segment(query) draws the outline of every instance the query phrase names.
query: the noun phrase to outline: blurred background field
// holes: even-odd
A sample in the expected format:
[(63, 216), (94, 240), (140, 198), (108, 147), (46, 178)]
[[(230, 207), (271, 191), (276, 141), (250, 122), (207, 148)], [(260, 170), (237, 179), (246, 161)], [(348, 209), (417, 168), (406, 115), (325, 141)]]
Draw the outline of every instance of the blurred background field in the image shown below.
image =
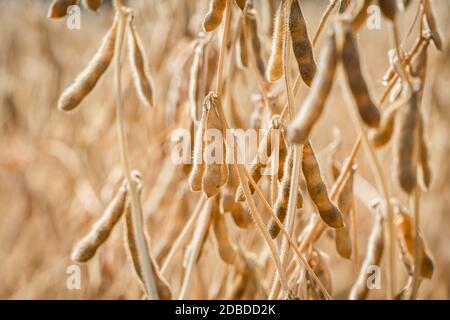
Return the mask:
[[(67, 267), (72, 264), (69, 257), (73, 244), (82, 237), (107, 204), (122, 178), (116, 132), (111, 67), (76, 112), (64, 114), (56, 109), (59, 95), (91, 58), (112, 21), (113, 11), (107, 0), (98, 13), (81, 9), (81, 30), (68, 30), (64, 20), (50, 20), (46, 18), (49, 2), (29, 0), (11, 1), (2, 0), (0, 6), (0, 299), (139, 299), (141, 294), (122, 247), (122, 224), (116, 227), (111, 237), (88, 264), (82, 266), (82, 284), (80, 290), (67, 290)], [(160, 264), (200, 198), (188, 189), (182, 167), (170, 163), (170, 131), (182, 125), (181, 114), (186, 107), (189, 70), (193, 50), (192, 41), (199, 30), (209, 2), (188, 0), (131, 0), (127, 3), (137, 11), (137, 26), (147, 53), (156, 91), (156, 108), (147, 110), (140, 104), (132, 87), (127, 66), (123, 69), (126, 122), (132, 166), (142, 172), (144, 183), (142, 198), (147, 227), (152, 239), (152, 251)], [(424, 98), (434, 175), (432, 189), (423, 194), (421, 208), (423, 233), (435, 261), (435, 272), (432, 280), (423, 281), (419, 297), (425, 299), (450, 299), (450, 164), (448, 160), (450, 152), (450, 40), (450, 3), (446, 0), (434, 0), (439, 25), (445, 40), (445, 50), (440, 54), (433, 46), (429, 59), (429, 74)], [(315, 130), (312, 139), (317, 149), (323, 148), (333, 140), (333, 127), (341, 129), (343, 143), (337, 157), (342, 161), (348, 154), (357, 134), (344, 105), (339, 86), (335, 85), (326, 113)], [(378, 98), (383, 90), (381, 79), (389, 64), (386, 52), (391, 48), (390, 36), (384, 22), (380, 30), (361, 30), (359, 43), (373, 96)], [(208, 241), (193, 280), (193, 291), (189, 298), (216, 298), (218, 293), (209, 284), (232, 272), (232, 268), (223, 264)], [(324, 236), (317, 245), (328, 253), (333, 283), (333, 298), (346, 298), (357, 273), (352, 263), (337, 256), (332, 239)], [(251, 97), (258, 89), (253, 75), (240, 72), (227, 84), (245, 124), (254, 108)], [(391, 145), (378, 153), (392, 193), (406, 204), (408, 200), (396, 185)], [(364, 205), (357, 203), (360, 255), (362, 258), (373, 218)], [(315, 30), (328, 0), (303, 1), (302, 6), (310, 30)], [(264, 245), (252, 226), (250, 230), (233, 229), (233, 236), (256, 254)], [(259, 15), (265, 62), (269, 56), (271, 34), (268, 13), (259, 9), (259, 1), (254, 1)], [(179, 256), (168, 281), (176, 293), (180, 285), (182, 262)], [(401, 33), (406, 34), (419, 1), (411, 0), (412, 4), (401, 21)], [(363, 151), (358, 154), (359, 174), (375, 184)], [(263, 255), (261, 273), (273, 272), (273, 265)], [(397, 289), (404, 285), (406, 274), (399, 262)], [(308, 89), (302, 88), (296, 99), (296, 107), (304, 98)], [(270, 278), (260, 281), (267, 291), (270, 287)], [(371, 298), (383, 297), (382, 293), (374, 292)], [(327, 167), (325, 158), (320, 161), (325, 172)]]

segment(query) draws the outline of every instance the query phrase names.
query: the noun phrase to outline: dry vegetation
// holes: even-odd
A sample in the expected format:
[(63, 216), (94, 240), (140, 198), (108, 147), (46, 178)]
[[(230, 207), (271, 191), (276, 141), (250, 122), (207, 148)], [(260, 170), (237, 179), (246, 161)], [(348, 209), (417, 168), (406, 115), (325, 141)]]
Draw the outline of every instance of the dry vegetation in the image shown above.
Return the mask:
[[(450, 217), (447, 211), (450, 195), (449, 89), (450, 77), (449, 4), (447, 0), (330, 0), (240, 0), (102, 1), (83, 1), (80, 31), (66, 28), (66, 6), (78, 1), (27, 1), (0, 1), (1, 34), (0, 69), (0, 298), (9, 299), (156, 299), (450, 299)], [(279, 156), (281, 167), (268, 177), (260, 172), (272, 165), (259, 160), (245, 165), (202, 163), (175, 166), (170, 156), (174, 144), (169, 135), (176, 128), (191, 130), (193, 159), (198, 160), (210, 141), (206, 129), (224, 130), (230, 128), (270, 129), (258, 147)], [(81, 266), (81, 290), (66, 289), (67, 267), (72, 264)], [(380, 29), (368, 30), (366, 22), (369, 4), (379, 4), (382, 12)], [(381, 289), (369, 291), (366, 285), (368, 266), (381, 267)], [(283, 135), (279, 147), (271, 145), (276, 129), (282, 129)], [(221, 146), (228, 153), (232, 146), (228, 141)]]

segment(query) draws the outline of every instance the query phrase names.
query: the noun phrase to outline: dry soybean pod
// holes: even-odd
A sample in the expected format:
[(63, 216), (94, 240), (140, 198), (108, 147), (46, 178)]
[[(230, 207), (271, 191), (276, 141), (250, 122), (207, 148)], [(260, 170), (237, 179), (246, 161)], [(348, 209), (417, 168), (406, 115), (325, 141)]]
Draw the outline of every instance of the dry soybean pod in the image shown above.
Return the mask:
[[(222, 132), (220, 120), (215, 107), (219, 102), (219, 98), (212, 92), (210, 92), (205, 99), (206, 105), (208, 109), (207, 116), (206, 127), (207, 129), (204, 136), (205, 144), (205, 159), (206, 167), (202, 179), (202, 190), (208, 198), (214, 196), (219, 192), (220, 188), (227, 181), (228, 171), (224, 159), (225, 154), (223, 151), (221, 157), (216, 154), (218, 152), (217, 147), (218, 143), (216, 141), (208, 143), (211, 138), (217, 139), (218, 135), (222, 138)], [(220, 139), (219, 144), (224, 152), (223, 140)], [(214, 154), (209, 154), (208, 150), (211, 148), (214, 152)]]
[(379, 267), (381, 260), (384, 246), (383, 237), (383, 220), (381, 212), (377, 212), (375, 222), (370, 236), (367, 245), (366, 256), (361, 266), (358, 277), (356, 281), (351, 290), (349, 297), (350, 300), (362, 300), (366, 298), (368, 294), (369, 290), (367, 284), (367, 279), (369, 275), (367, 272), (369, 266), (378, 265)]
[(381, 10), (381, 11), (385, 17), (392, 21), (394, 21), (398, 10), (397, 5), (397, 0), (378, 0), (378, 4)]
[(205, 32), (210, 32), (216, 29), (221, 23), (225, 9), (227, 4), (227, 0), (210, 0), (210, 5), (209, 10), (205, 16), (205, 17), (203, 21), (203, 28)]
[(234, 263), (236, 256), (236, 252), (230, 240), (228, 232), (228, 228), (223, 214), (218, 210), (218, 206), (216, 204), (217, 208), (213, 213), (213, 219), (212, 223), (213, 227), (214, 235), (217, 242), (219, 255), (224, 262), (231, 265)]
[(355, 172), (357, 167), (354, 164), (349, 174), (349, 177), (340, 192), (338, 196), (338, 206), (341, 211), (343, 215), (345, 225), (343, 228), (335, 230), (335, 246), (337, 251), (340, 256), (346, 259), (350, 259), (352, 252), (352, 241), (350, 235), (350, 211), (352, 210), (354, 198), (353, 189), (353, 180)]
[(130, 63), (133, 77), (132, 77), (138, 96), (143, 104), (150, 107), (154, 105), (153, 97), (154, 95), (153, 83), (148, 71), (148, 65), (144, 48), (136, 29), (133, 12), (131, 13), (128, 22), (128, 49)]
[(127, 195), (126, 186), (125, 182), (116, 193), (114, 197), (100, 218), (92, 227), (89, 233), (75, 245), (71, 255), (71, 260), (78, 262), (86, 262), (94, 256), (97, 250), (108, 238), (114, 227), (122, 215), (124, 211)]
[(344, 41), (342, 51), (342, 59), (347, 81), (358, 108), (359, 113), (363, 121), (370, 127), (378, 127), (381, 118), (379, 110), (372, 101), (367, 85), (362, 73), (358, 50), (349, 24), (344, 23), (343, 27), (344, 35)]
[(105, 72), (110, 64), (114, 54), (116, 35), (118, 21), (117, 16), (114, 20), (113, 24), (105, 36), (100, 47), (83, 72), (79, 74), (73, 83), (67, 88), (65, 90), (60, 97), (58, 103), (58, 109), (65, 111), (69, 111), (75, 109), (81, 102), (93, 89), (100, 78)]
[(231, 210), (231, 214), (234, 221), (237, 226), (244, 229), (248, 228), (252, 221), (251, 216), (244, 207), (242, 203), (240, 202), (235, 202)]
[[(274, 211), (276, 214), (279, 220), (283, 223), (286, 217), (289, 202), (290, 192), (290, 188), (292, 176), (293, 166), (293, 158), (294, 152), (293, 147), (290, 147), (286, 159), (286, 165), (285, 165), (280, 187), (278, 193), (274, 207)], [(273, 239), (277, 237), (280, 231), (280, 227), (272, 218), (269, 223), (268, 229), (269, 233)]]
[(344, 227), (344, 221), (340, 211), (329, 198), (328, 192), (322, 178), (319, 165), (309, 142), (303, 145), (303, 150), (302, 169), (306, 182), (308, 191), (312, 200), (317, 208), (322, 219), (329, 227), (337, 229)]
[(416, 165), (414, 157), (414, 151), (416, 147), (416, 136), (418, 120), (418, 95), (417, 91), (413, 91), (407, 103), (404, 107), (399, 117), (399, 128), (397, 146), (396, 159), (395, 164), (399, 183), (401, 187), (406, 193), (410, 194), (412, 193), (417, 182), (416, 173)]
[(200, 37), (195, 45), (194, 50), (194, 55), (192, 63), (189, 74), (189, 81), (188, 94), (191, 118), (196, 121), (197, 113), (197, 108), (199, 89), (201, 74), (200, 70), (201, 64), (203, 60), (204, 46), (204, 42)]
[(189, 178), (189, 184), (192, 191), (200, 191), (202, 187), (202, 179), (205, 169), (205, 164), (203, 161), (203, 154), (204, 148), (203, 139), (204, 133), (206, 129), (206, 124), (208, 111), (204, 102), (202, 109), (202, 113), (197, 130), (195, 139), (192, 169)]
[(432, 171), (430, 163), (429, 154), (429, 150), (424, 130), (424, 123), (423, 114), (419, 112), (418, 123), (419, 145), (418, 144), (419, 150), (420, 159), (421, 179), (421, 183), (424, 189), (427, 190), (430, 188), (432, 181)]
[(317, 69), (313, 54), (312, 45), (309, 38), (305, 20), (300, 7), (298, 0), (294, 0), (290, 9), (289, 29), (292, 40), (293, 51), (297, 62), (300, 74), (303, 80), (307, 86), (311, 86), (316, 73)]
[[(146, 288), (143, 278), (142, 271), (138, 254), (135, 238), (132, 217), (132, 211), (131, 201), (127, 200), (125, 211), (125, 238), (125, 246), (130, 259), (140, 284), (145, 292)], [(172, 293), (169, 286), (167, 282), (159, 271), (159, 267), (149, 249), (150, 244), (148, 235), (145, 232), (146, 245), (146, 249), (148, 253), (152, 267), (152, 273), (156, 283), (156, 287), (158, 294), (159, 298), (163, 300), (170, 300), (172, 297)], [(141, 186), (139, 185), (138, 193), (140, 197)], [(143, 217), (141, 215), (140, 219), (143, 221)]]
[(372, 143), (375, 148), (380, 148), (387, 144), (390, 140), (393, 134), (395, 126), (395, 121), (396, 115), (398, 108), (405, 102), (397, 100), (397, 101), (383, 112), (382, 117), (379, 128), (375, 129), (374, 131), (370, 132), (369, 139)]
[(442, 40), (440, 33), (438, 29), (435, 17), (429, 0), (422, 0), (423, 10), (424, 8), (425, 19), (427, 23), (429, 29), (431, 33), (433, 42), (438, 50), (441, 51), (443, 47)]
[(281, 78), (283, 74), (283, 50), (284, 28), (285, 24), (284, 20), (285, 16), (282, 11), (283, 6), (281, 1), (280, 3), (275, 16), (271, 52), (268, 63), (267, 68), (266, 76), (269, 81), (275, 81)]
[(97, 11), (101, 5), (102, 4), (102, 0), (84, 0), (84, 3), (86, 7), (93, 11)]
[(67, 11), (69, 7), (76, 4), (78, 0), (53, 0), (53, 1), (50, 6), (47, 16), (49, 17), (47, 18), (61, 18), (66, 16), (67, 15)]
[(332, 86), (337, 63), (336, 41), (334, 31), (327, 38), (325, 47), (322, 50), (318, 73), (313, 82), (312, 88), (307, 97), (299, 112), (288, 128), (287, 135), (288, 140), (292, 143), (301, 144), (306, 142), (314, 125), (315, 125), (321, 115)]
[(247, 1), (248, 0), (235, 0), (236, 5), (243, 11), (244, 11)]
[(258, 27), (256, 13), (252, 3), (248, 2), (246, 7), (245, 14), (245, 19), (246, 19), (245, 23), (250, 39), (251, 48), (254, 56), (256, 60), (256, 65), (260, 74), (264, 79), (265, 73), (265, 65), (264, 61), (262, 57), (262, 48), (258, 33)]
[[(332, 294), (332, 284), (331, 273), (329, 267), (325, 258), (318, 250), (313, 249), (309, 257), (308, 262), (312, 269), (318, 277), (327, 290), (328, 294)], [(305, 273), (305, 277), (307, 281), (307, 290), (309, 297), (315, 300), (324, 300), (326, 299), (322, 292), (315, 282), (311, 277), (309, 273)]]

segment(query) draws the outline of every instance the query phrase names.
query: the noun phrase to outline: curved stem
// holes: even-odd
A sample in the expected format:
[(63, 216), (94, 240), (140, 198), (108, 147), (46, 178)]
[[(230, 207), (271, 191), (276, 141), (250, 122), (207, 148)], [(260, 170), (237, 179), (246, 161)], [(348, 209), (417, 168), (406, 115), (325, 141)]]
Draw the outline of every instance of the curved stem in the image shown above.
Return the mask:
[(121, 53), (124, 39), (126, 23), (125, 16), (120, 0), (114, 0), (115, 9), (119, 17), (119, 26), (117, 32), (114, 60), (114, 69), (115, 81), (114, 81), (116, 97), (116, 112), (117, 130), (119, 142), (121, 159), (123, 169), (127, 182), (131, 199), (132, 209), (132, 219), (136, 244), (137, 248), (139, 261), (142, 267), (141, 270), (147, 293), (149, 299), (159, 299), (153, 275), (152, 267), (148, 253), (148, 249), (144, 234), (142, 222), (142, 208), (138, 197), (135, 183), (132, 179), (128, 156), (128, 150), (124, 124), (124, 110), (121, 89)]

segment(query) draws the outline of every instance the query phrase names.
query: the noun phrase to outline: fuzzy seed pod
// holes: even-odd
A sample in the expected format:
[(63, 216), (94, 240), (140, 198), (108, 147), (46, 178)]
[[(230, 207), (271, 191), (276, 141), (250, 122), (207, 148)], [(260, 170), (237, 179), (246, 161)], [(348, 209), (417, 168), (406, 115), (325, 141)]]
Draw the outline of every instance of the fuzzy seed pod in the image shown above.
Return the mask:
[(49, 17), (47, 18), (61, 18), (66, 16), (67, 15), (67, 11), (69, 7), (76, 4), (78, 0), (53, 0), (53, 1), (50, 6), (47, 16)]
[[(283, 223), (286, 217), (287, 212), (289, 203), (290, 192), (290, 188), (292, 176), (293, 168), (293, 160), (294, 152), (293, 147), (290, 147), (286, 159), (286, 165), (285, 165), (280, 187), (278, 193), (274, 207), (274, 211), (281, 223)], [(271, 218), (268, 227), (269, 233), (273, 239), (277, 237), (280, 231), (280, 228), (276, 222)], [(297, 193), (294, 195), (297, 196)]]
[[(146, 287), (143, 278), (142, 270), (138, 254), (133, 225), (131, 201), (128, 198), (125, 209), (125, 240), (127, 252), (132, 264), (137, 277), (142, 288), (146, 293)], [(172, 299), (172, 293), (168, 283), (159, 271), (159, 268), (154, 258), (149, 249), (150, 244), (149, 237), (145, 231), (146, 247), (150, 260), (152, 268), (152, 272), (159, 298), (163, 300), (168, 300)], [(144, 221), (143, 216), (140, 221)], [(140, 188), (138, 191), (140, 197)]]
[(256, 15), (256, 12), (251, 4), (252, 3), (247, 3), (245, 13), (245, 17), (246, 21), (245, 22), (251, 42), (251, 47), (253, 51), (254, 56), (256, 60), (256, 65), (260, 74), (264, 79), (265, 73), (265, 65), (264, 61), (262, 57), (262, 48), (258, 33), (258, 27)]
[(246, 4), (247, 0), (235, 0), (236, 5), (243, 11), (244, 11)]
[(386, 18), (394, 22), (398, 8), (397, 7), (397, 0), (378, 0), (378, 3), (383, 14)]
[(221, 23), (226, 6), (227, 2), (227, 0), (211, 0), (209, 10), (204, 19), (203, 24), (203, 28), (205, 32), (210, 32), (216, 29)]
[(235, 202), (233, 193), (227, 188), (222, 194), (221, 192), (220, 205), (220, 210), (222, 213), (231, 212), (231, 211), (233, 208)]
[(204, 147), (203, 140), (203, 136), (206, 129), (207, 114), (208, 112), (204, 103), (201, 118), (199, 122), (195, 139), (192, 170), (189, 177), (189, 184), (192, 191), (200, 191), (202, 187), (202, 179), (205, 169), (205, 164), (203, 161), (203, 153)]
[(117, 26), (118, 22), (116, 17), (112, 26), (105, 36), (99, 49), (89, 63), (86, 69), (81, 73), (78, 76), (75, 80), (62, 94), (58, 102), (58, 109), (65, 111), (70, 111), (76, 108), (86, 96), (90, 93), (97, 83), (100, 78), (105, 72), (109, 66), (114, 55)]
[(305, 20), (297, 0), (294, 0), (290, 9), (290, 16), (289, 27), (294, 54), (298, 65), (300, 74), (303, 80), (307, 86), (311, 86), (314, 77), (316, 73), (317, 67), (314, 59), (312, 47), (308, 34)]
[[(308, 262), (314, 272), (318, 277), (321, 282), (329, 294), (332, 294), (332, 284), (331, 273), (328, 265), (324, 255), (314, 248), (309, 257)], [(316, 283), (311, 277), (308, 271), (305, 275), (307, 286), (306, 290), (308, 295), (310, 299), (317, 300), (325, 300), (323, 293), (319, 287)]]
[(216, 210), (213, 217), (213, 229), (215, 237), (217, 242), (219, 255), (224, 262), (231, 265), (234, 263), (236, 256), (236, 252), (232, 244), (231, 244), (228, 232), (228, 228), (225, 221), (223, 214)]
[[(402, 260), (411, 276), (413, 273), (414, 265), (413, 260), (415, 243), (413, 233), (413, 228), (410, 214), (405, 211), (401, 206), (398, 206), (395, 218), (395, 225), (398, 231), (398, 238)], [(434, 271), (434, 261), (431, 254), (428, 249), (421, 233), (419, 231), (420, 255), (420, 275), (424, 278), (431, 279)]]
[(344, 26), (345, 37), (342, 50), (342, 61), (346, 75), (347, 81), (358, 108), (359, 113), (363, 121), (370, 127), (378, 127), (380, 122), (380, 112), (371, 99), (367, 85), (362, 73), (359, 56), (356, 44), (354, 40), (352, 31), (349, 25)]
[(307, 141), (313, 127), (317, 122), (322, 113), (333, 83), (337, 61), (336, 43), (335, 34), (333, 33), (328, 36), (325, 47), (322, 52), (319, 67), (319, 71), (313, 83), (312, 88), (299, 112), (288, 129), (287, 134), (287, 138), (291, 143), (302, 144)]
[(114, 227), (124, 212), (125, 204), (127, 196), (126, 186), (124, 183), (121, 188), (116, 193), (114, 197), (100, 218), (92, 227), (89, 233), (75, 245), (71, 255), (71, 260), (78, 262), (86, 262), (94, 256), (97, 250), (108, 238)]
[(88, 8), (93, 11), (97, 11), (101, 5), (102, 4), (102, 0), (84, 0), (84, 5)]
[(251, 217), (250, 215), (243, 206), (241, 202), (235, 202), (233, 206), (231, 211), (232, 217), (236, 225), (240, 228), (247, 229), (251, 222)]
[(425, 19), (427, 23), (429, 30), (431, 33), (433, 42), (438, 50), (442, 51), (443, 46), (442, 42), (442, 38), (438, 29), (435, 17), (429, 0), (423, 0), (422, 3), (425, 15)]
[(281, 181), (283, 174), (284, 170), (284, 166), (286, 162), (286, 158), (288, 153), (288, 149), (287, 148), (285, 139), (283, 134), (280, 134), (280, 140), (279, 147), (278, 160), (279, 162), (278, 167), (278, 171), (277, 175), (280, 182)]
[(272, 82), (277, 80), (281, 78), (283, 74), (283, 52), (284, 30), (285, 24), (282, 3), (280, 2), (278, 9), (275, 16), (273, 33), (271, 53), (268, 63), (267, 70), (267, 79)]
[[(225, 151), (223, 141), (220, 142), (223, 149), (222, 158), (218, 159), (206, 159), (206, 168), (202, 180), (202, 190), (208, 198), (217, 194), (222, 186), (226, 183), (228, 176), (228, 170), (226, 164), (224, 163)], [(220, 103), (219, 98), (211, 91), (205, 99), (208, 109), (206, 126), (208, 130), (205, 135), (205, 140), (209, 139), (209, 134), (214, 132), (210, 130), (218, 130), (221, 135), (222, 132), (221, 123), (215, 107)], [(210, 144), (216, 148), (217, 141), (215, 141)], [(209, 141), (205, 141), (207, 147)], [(214, 149), (214, 153), (218, 151)]]
[(148, 71), (148, 64), (146, 58), (146, 54), (143, 47), (142, 42), (137, 32), (134, 20), (134, 17), (130, 17), (128, 25), (128, 49), (130, 63), (133, 76), (132, 78), (138, 95), (142, 103), (146, 106), (152, 107), (154, 103), (153, 99), (154, 93), (152, 81)]
[(350, 235), (350, 212), (352, 209), (354, 199), (353, 188), (353, 180), (356, 167), (357, 166), (353, 166), (349, 176), (338, 197), (338, 206), (343, 215), (345, 225), (343, 228), (335, 230), (335, 242), (336, 250), (340, 256), (346, 259), (350, 259), (352, 252), (352, 241)]
[(399, 183), (401, 187), (406, 193), (411, 194), (416, 185), (416, 164), (414, 158), (414, 152), (416, 145), (416, 131), (418, 123), (418, 101), (417, 92), (413, 92), (410, 98), (399, 116), (399, 132), (397, 146), (397, 156), (395, 161)]
[[(262, 166), (259, 162), (252, 164), (252, 165), (249, 172), (252, 178), (255, 182), (256, 183), (258, 183), (262, 176), (261, 172)], [(237, 189), (236, 194), (236, 201), (240, 201), (241, 202), (245, 201), (245, 196), (242, 185), (240, 184)], [(254, 189), (252, 184), (249, 184), (249, 188), (252, 195), (254, 193)]]
[(303, 144), (302, 170), (306, 181), (308, 191), (312, 200), (317, 208), (322, 219), (329, 227), (337, 229), (344, 227), (344, 221), (340, 211), (329, 198), (327, 190), (322, 178), (319, 165), (316, 159), (310, 143)]
[(424, 125), (423, 114), (420, 114), (418, 120), (419, 147), (419, 153), (420, 157), (419, 160), (421, 172), (421, 182), (424, 189), (427, 190), (430, 188), (432, 181), (432, 173), (429, 156), (429, 150), (424, 130)]
[(359, 274), (357, 280), (353, 286), (350, 293), (349, 300), (361, 300), (366, 299), (369, 290), (367, 284), (367, 278), (371, 275), (367, 273), (369, 266), (376, 265), (380, 265), (384, 247), (383, 236), (383, 220), (382, 216), (379, 212), (376, 217), (376, 220), (367, 244), (366, 256), (361, 266)]
[(389, 108), (383, 113), (380, 125), (380, 127), (370, 133), (369, 139), (372, 143), (375, 148), (380, 148), (387, 144), (390, 140), (393, 134), (395, 125), (395, 117), (398, 107), (395, 103), (391, 108)]

